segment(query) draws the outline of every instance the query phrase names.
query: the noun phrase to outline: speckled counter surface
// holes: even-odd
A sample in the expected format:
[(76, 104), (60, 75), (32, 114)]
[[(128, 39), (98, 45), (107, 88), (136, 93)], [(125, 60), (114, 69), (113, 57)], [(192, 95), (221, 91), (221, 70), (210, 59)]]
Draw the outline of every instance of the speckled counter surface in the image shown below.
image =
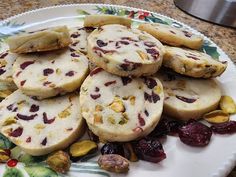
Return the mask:
[(16, 14), (24, 12), (29, 10), (55, 5), (61, 4), (80, 3), (99, 3), (116, 4), (130, 6), (160, 13), (168, 16), (185, 23), (189, 25), (210, 38), (220, 47), (224, 50), (227, 55), (236, 63), (236, 30), (234, 29), (224, 27), (206, 22), (195, 18), (185, 13), (180, 10), (174, 5), (173, 0), (146, 0), (148, 1), (140, 0), (131, 0), (133, 1), (125, 0), (105, 0), (101, 1), (97, 0), (39, 0), (35, 1), (29, 0), (1, 0), (0, 7), (0, 18), (1, 20)]
[[(224, 51), (234, 62), (236, 65), (236, 29), (228, 28), (206, 22), (193, 17), (185, 13), (180, 10), (174, 5), (173, 0), (134, 0), (130, 1), (126, 0), (105, 0), (101, 1), (97, 0), (39, 0), (35, 1), (29, 0), (1, 0), (0, 7), (0, 21), (14, 15), (30, 10), (49, 6), (62, 4), (81, 3), (102, 3), (124, 5), (139, 8), (159, 13), (173, 18), (187, 24), (207, 36), (212, 40), (220, 47), (224, 50)], [(228, 177), (236, 177), (236, 168), (235, 168)]]

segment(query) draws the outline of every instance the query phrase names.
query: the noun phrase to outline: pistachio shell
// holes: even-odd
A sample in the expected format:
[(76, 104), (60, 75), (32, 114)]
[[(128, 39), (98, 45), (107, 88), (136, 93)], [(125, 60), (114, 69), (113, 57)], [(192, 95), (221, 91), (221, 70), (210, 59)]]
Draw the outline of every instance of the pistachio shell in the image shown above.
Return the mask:
[(222, 96), (220, 102), (220, 107), (223, 111), (223, 112), (227, 113), (232, 114), (236, 113), (236, 105), (233, 99), (231, 98), (233, 97), (227, 96)]
[(70, 154), (73, 158), (76, 158), (84, 156), (92, 152), (96, 151), (98, 147), (96, 143), (90, 140), (82, 140), (80, 141), (75, 143), (71, 145), (69, 150)]
[(221, 123), (228, 122), (229, 120), (229, 114), (226, 113), (221, 110), (217, 110), (210, 112), (204, 115), (203, 117), (207, 122), (212, 123)]

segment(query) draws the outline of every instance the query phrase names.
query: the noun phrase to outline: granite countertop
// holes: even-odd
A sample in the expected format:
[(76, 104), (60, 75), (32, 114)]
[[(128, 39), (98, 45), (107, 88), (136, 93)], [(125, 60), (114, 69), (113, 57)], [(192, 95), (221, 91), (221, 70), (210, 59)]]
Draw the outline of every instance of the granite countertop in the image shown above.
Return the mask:
[[(228, 28), (206, 22), (193, 17), (185, 13), (180, 10), (174, 5), (173, 0), (150, 0), (146, 1), (142, 0), (102, 0), (104, 1), (98, 0), (59, 0), (39, 0), (35, 1), (29, 0), (1, 0), (0, 7), (0, 21), (9, 17), (26, 11), (49, 6), (61, 4), (82, 3), (102, 3), (123, 5), (140, 8), (151, 11), (160, 13), (164, 15), (168, 16), (185, 23), (194, 28), (208, 37), (218, 45), (234, 62), (236, 65), (236, 29)], [(236, 177), (236, 168), (235, 168), (228, 177)]]

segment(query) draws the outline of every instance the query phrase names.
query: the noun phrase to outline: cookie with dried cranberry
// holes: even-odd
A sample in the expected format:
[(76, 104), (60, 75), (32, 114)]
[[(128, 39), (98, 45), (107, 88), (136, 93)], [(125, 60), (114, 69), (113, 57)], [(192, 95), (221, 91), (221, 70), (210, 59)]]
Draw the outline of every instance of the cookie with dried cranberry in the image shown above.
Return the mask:
[(154, 73), (161, 67), (164, 50), (164, 47), (159, 41), (149, 34), (136, 29), (129, 28), (125, 26), (119, 25), (105, 25), (95, 30), (89, 35), (88, 40), (88, 58), (98, 66), (102, 68), (108, 72), (121, 76), (133, 76), (150, 75)]
[(57, 26), (59, 27), (54, 27), (40, 30), (36, 31), (28, 32), (13, 36), (9, 37), (7, 40), (7, 42), (9, 46), (11, 52), (18, 53), (29, 53), (34, 52), (47, 51), (59, 49), (63, 48), (67, 46), (71, 43), (71, 41), (68, 29), (66, 26)]
[(104, 25), (113, 24), (118, 24), (123, 25), (129, 27), (131, 26), (132, 21), (131, 19), (119, 16), (104, 14), (100, 14), (102, 15), (87, 15), (84, 20), (84, 26), (87, 27), (99, 27)]
[(205, 113), (209, 112), (216, 109), (219, 103), (221, 96), (221, 91), (215, 80), (211, 79), (196, 79), (182, 76), (172, 72), (167, 71), (164, 71), (157, 73), (157, 76), (163, 84), (165, 97), (164, 104), (164, 113), (170, 116), (181, 120), (198, 119)]
[(80, 102), (82, 115), (85, 119), (90, 130), (102, 140), (114, 142), (115, 141), (130, 141), (148, 134), (153, 130), (159, 121), (162, 113), (164, 96), (162, 85), (156, 77), (144, 77), (140, 78), (120, 77), (109, 73), (100, 68), (95, 68), (85, 80), (80, 89)]
[(84, 122), (81, 115), (79, 101), (79, 96), (76, 94), (71, 94), (64, 96), (39, 101), (23, 94), (19, 89), (5, 99), (0, 103), (0, 112), (1, 116), (0, 125), (0, 129), (1, 133), (5, 135), (8, 139), (21, 148), (27, 153), (35, 156), (47, 154), (56, 150), (64, 149), (68, 146), (80, 136), (84, 131)]
[(199, 35), (194, 34), (191, 32), (189, 30), (176, 28), (169, 25), (162, 24), (158, 23), (146, 23), (144, 24), (140, 24), (138, 28), (139, 29), (148, 33), (152, 35), (159, 40), (164, 43), (173, 46), (184, 46), (193, 49), (198, 49), (202, 46), (203, 42), (203, 37)]
[(87, 39), (88, 35), (96, 28), (90, 27), (72, 27), (74, 28), (70, 28), (69, 31), (72, 42), (72, 44), (70, 44), (70, 49), (72, 50), (79, 51), (85, 54), (87, 54)]
[(87, 75), (88, 69), (88, 61), (86, 56), (81, 53), (76, 51), (72, 52), (68, 49), (64, 49), (51, 52), (28, 54), (20, 55), (15, 62), (13, 66), (13, 78), (18, 88), (22, 90), (26, 94), (30, 96), (35, 96), (40, 99), (47, 98), (55, 96), (59, 94), (61, 95), (70, 92), (72, 92), (79, 88), (82, 82)]
[(184, 75), (193, 77), (198, 78), (210, 78), (220, 76), (225, 70), (227, 66), (227, 62), (221, 62), (214, 59), (209, 55), (205, 53), (198, 51), (189, 49), (174, 47), (165, 46), (166, 52), (163, 59), (163, 64), (164, 66), (172, 69), (176, 72)]

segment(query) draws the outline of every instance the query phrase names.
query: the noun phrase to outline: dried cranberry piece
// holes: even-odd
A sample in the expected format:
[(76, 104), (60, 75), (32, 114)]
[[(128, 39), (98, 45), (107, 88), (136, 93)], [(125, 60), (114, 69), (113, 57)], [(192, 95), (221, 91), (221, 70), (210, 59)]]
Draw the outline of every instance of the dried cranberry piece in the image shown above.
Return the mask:
[(174, 31), (170, 30), (170, 31), (172, 34), (176, 34)]
[(152, 94), (148, 94), (147, 92), (144, 92), (144, 100), (148, 100), (148, 102), (153, 103), (151, 102), (155, 103), (160, 100), (160, 99), (159, 95), (155, 94), (152, 90)]
[(190, 32), (186, 31), (182, 31), (186, 37), (191, 37), (192, 35)]
[(7, 71), (1, 68), (0, 69), (0, 75), (1, 75)]
[(54, 70), (50, 68), (47, 68), (43, 70), (43, 75), (46, 76), (50, 75), (50, 74), (54, 73)]
[(25, 84), (26, 80), (22, 80), (20, 83), (21, 87), (22, 86)]
[(26, 140), (27, 143), (30, 143), (31, 141), (31, 137), (29, 136)]
[(114, 84), (116, 84), (116, 80), (112, 81), (110, 81), (105, 83), (104, 85), (107, 86)]
[(84, 29), (86, 32), (90, 33), (96, 29), (97, 28), (91, 27), (84, 27), (80, 29)]
[(143, 160), (155, 163), (157, 163), (165, 159), (166, 157), (166, 155), (163, 149), (162, 145), (157, 139), (153, 138), (146, 137), (146, 138), (141, 139), (133, 143), (133, 146), (136, 153), (138, 157), (138, 158)]
[(47, 137), (45, 137), (41, 143), (41, 145), (45, 146), (47, 143)]
[(102, 148), (101, 147), (101, 152), (102, 156), (104, 154), (118, 154), (122, 156), (124, 156), (124, 151), (123, 147), (120, 143), (114, 142), (111, 143), (111, 142), (104, 144)]
[(3, 52), (5, 53), (1, 53), (0, 56), (1, 59), (6, 57), (8, 54), (8, 52)]
[(55, 121), (55, 117), (51, 119), (48, 118), (46, 113), (44, 111), (43, 116), (43, 120), (45, 124), (50, 124), (54, 122)]
[(99, 92), (101, 90), (97, 87), (95, 87), (95, 92)]
[(132, 78), (128, 77), (121, 77), (121, 78), (123, 85), (126, 85), (132, 82)]
[(70, 71), (65, 74), (65, 75), (71, 77), (72, 75), (73, 77), (75, 72), (74, 71)]
[(155, 45), (155, 43), (146, 41), (144, 43), (145, 46), (150, 47), (154, 47)]
[(39, 110), (39, 106), (34, 104), (32, 104), (29, 111), (32, 112), (37, 112)]
[(30, 65), (34, 63), (34, 61), (27, 61), (23, 63), (20, 65), (20, 68), (23, 70)]
[(231, 121), (227, 122), (218, 124), (215, 124), (210, 127), (211, 129), (214, 133), (223, 134), (229, 134), (236, 133), (236, 121)]
[(145, 121), (143, 117), (142, 117), (140, 113), (138, 114), (138, 118), (140, 126), (144, 126), (145, 125)]
[(119, 41), (118, 42), (124, 45), (128, 45), (130, 43), (126, 41), (121, 41), (123, 40)]
[(95, 52), (96, 53), (100, 56), (101, 56), (101, 53), (97, 52), (99, 51), (105, 54), (108, 53), (113, 53), (117, 51), (113, 50), (106, 50), (102, 49), (99, 47), (94, 47), (93, 49)]
[(138, 68), (139, 67), (143, 66), (142, 65), (141, 63), (137, 63), (127, 60), (129, 59), (124, 59), (124, 63), (123, 63), (119, 66), (125, 71), (132, 71)]
[(150, 95), (146, 92), (144, 92), (144, 100), (148, 100), (151, 104), (152, 102), (152, 96)]
[(22, 72), (23, 71), (19, 71), (18, 73), (17, 71), (16, 77), (18, 77)]
[(200, 147), (208, 145), (210, 141), (212, 135), (212, 131), (210, 128), (203, 124), (199, 122), (191, 122), (193, 123), (188, 123), (188, 124), (179, 128), (179, 137), (182, 142), (188, 145), (193, 146), (198, 146)]
[(159, 52), (155, 49), (153, 48), (149, 48), (151, 49), (146, 49), (147, 53), (151, 54), (151, 56), (155, 59), (153, 60), (157, 60), (159, 56)]
[(90, 97), (95, 100), (101, 96), (101, 94), (95, 94), (97, 95), (91, 94), (90, 93)]
[(151, 78), (149, 78), (145, 77), (144, 80), (145, 83), (149, 89), (153, 89), (156, 85), (157, 87), (157, 83), (155, 79)]
[(96, 68), (90, 72), (90, 76), (92, 76), (104, 70), (101, 68)]
[(147, 117), (149, 116), (149, 114), (147, 110), (145, 108), (144, 112)]
[(10, 135), (10, 136), (14, 137), (18, 137), (21, 136), (23, 132), (23, 128), (22, 127), (18, 127), (18, 128), (11, 132)]
[(53, 82), (46, 81), (44, 83), (43, 81), (43, 86), (46, 86), (52, 83)]
[(71, 53), (71, 56), (74, 57), (80, 57), (80, 55), (75, 53)]
[(9, 104), (11, 105), (7, 106), (7, 108), (9, 111), (16, 112), (18, 108), (17, 107), (13, 108), (14, 105), (13, 104)]
[(73, 38), (76, 38), (80, 36), (80, 35), (82, 35), (77, 32), (76, 32), (70, 35), (72, 36), (69, 37)]
[(159, 95), (158, 95), (152, 91), (152, 96), (151, 94), (153, 102), (155, 103), (160, 100), (160, 99)]
[(99, 47), (102, 47), (107, 46), (108, 43), (105, 42), (101, 40), (97, 40), (96, 42)]
[(176, 95), (176, 99), (177, 98), (182, 101), (188, 103), (192, 103), (196, 101), (198, 99), (193, 98), (189, 98), (182, 96)]
[(36, 114), (34, 114), (29, 116), (17, 113), (17, 115), (16, 115), (18, 119), (25, 120), (25, 121), (32, 120), (38, 115)]
[(138, 40), (133, 39), (129, 37), (123, 37), (120, 39), (125, 40), (126, 40), (134, 42), (138, 42)]

